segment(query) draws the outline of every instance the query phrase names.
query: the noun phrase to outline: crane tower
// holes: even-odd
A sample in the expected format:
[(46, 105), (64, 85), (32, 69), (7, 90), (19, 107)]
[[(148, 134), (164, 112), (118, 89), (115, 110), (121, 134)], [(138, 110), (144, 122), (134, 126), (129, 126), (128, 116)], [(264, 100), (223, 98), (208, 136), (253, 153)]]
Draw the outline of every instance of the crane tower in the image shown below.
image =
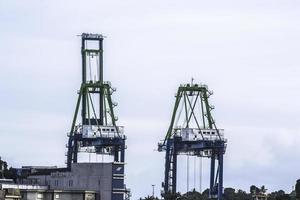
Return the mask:
[(225, 153), (227, 140), (224, 137), (224, 129), (218, 129), (211, 113), (212, 108), (214, 107), (209, 104), (208, 100), (212, 92), (209, 91), (206, 85), (192, 84), (188, 84), (180, 85), (176, 94), (176, 99), (170, 125), (163, 141), (158, 144), (158, 149), (160, 152), (165, 151), (165, 173), (163, 185), (163, 191), (162, 196), (167, 200), (175, 200), (177, 196), (177, 155), (184, 155), (202, 157), (206, 157), (210, 159), (210, 176), (209, 197), (212, 199), (216, 199), (221, 200), (223, 192), (223, 154)]
[[(114, 112), (114, 108), (117, 104), (112, 101), (112, 94), (116, 89), (112, 88), (110, 82), (103, 81), (103, 36), (98, 34), (91, 34), (83, 33), (81, 37), (82, 75), (82, 81), (80, 89), (78, 92), (78, 97), (74, 116), (72, 122), (71, 129), (67, 136), (69, 137), (67, 146), (68, 150), (67, 155), (67, 168), (71, 169), (72, 163), (78, 163), (78, 154), (82, 152), (92, 153), (98, 155), (107, 155), (113, 158), (113, 167), (112, 192), (113, 194), (112, 199), (117, 200), (123, 200), (124, 188), (124, 181), (125, 143), (126, 137), (122, 126), (117, 125), (117, 118)], [(81, 108), (81, 117), (78, 115)]]

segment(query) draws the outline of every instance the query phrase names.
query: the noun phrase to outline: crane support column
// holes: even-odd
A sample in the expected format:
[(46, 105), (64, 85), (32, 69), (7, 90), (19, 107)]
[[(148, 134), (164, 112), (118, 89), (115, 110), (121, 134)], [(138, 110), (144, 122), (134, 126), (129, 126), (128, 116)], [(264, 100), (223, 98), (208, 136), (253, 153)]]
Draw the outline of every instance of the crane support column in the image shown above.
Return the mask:
[(167, 141), (166, 147), (165, 162), (165, 177), (163, 187), (164, 187), (164, 191), (168, 191), (169, 189), (169, 182), (170, 178), (169, 180), (170, 166), (171, 162), (170, 157), (171, 156), (170, 153), (171, 153), (170, 146), (170, 141), (171, 140)]
[(177, 186), (176, 184), (177, 182), (177, 143), (176, 145), (177, 141), (177, 139), (175, 136), (174, 141), (173, 154), (173, 158), (172, 158), (173, 160), (172, 169), (173, 167), (172, 172), (172, 179), (173, 177), (172, 184), (172, 193), (176, 194), (177, 188), (176, 190)]
[(219, 171), (219, 177), (218, 192), (218, 200), (221, 200), (222, 199), (223, 191), (223, 153), (221, 153), (218, 155)]
[(214, 189), (215, 183), (215, 154), (216, 153), (212, 152), (211, 161), (210, 177), (210, 185), (209, 194), (210, 198), (213, 198), (214, 195), (212, 195), (216, 192), (214, 192), (215, 188)]
[[(113, 163), (109, 160), (112, 164), (113, 171), (112, 180), (112, 191), (111, 195), (113, 200), (125, 200), (129, 195), (129, 191), (124, 183), (125, 175), (124, 167), (125, 167), (125, 146), (126, 137), (124, 133), (124, 126), (117, 126), (117, 118), (114, 112), (114, 108), (117, 104), (112, 101), (112, 94), (117, 90), (111, 87), (111, 83), (103, 80), (103, 35), (84, 33), (81, 36), (82, 77), (82, 81), (80, 89), (78, 93), (78, 98), (70, 132), (68, 134), (69, 140), (67, 146), (68, 150), (67, 155), (67, 166), (70, 171), (73, 163), (78, 163), (78, 153), (92, 153), (98, 155), (106, 155), (112, 157)], [(78, 112), (81, 108), (81, 113)]]
[[(165, 151), (165, 173), (163, 185), (163, 191), (162, 195), (165, 200), (176, 200), (178, 196), (177, 189), (177, 156), (182, 155), (204, 157), (211, 159), (210, 174), (209, 197), (212, 199), (222, 200), (223, 194), (223, 154), (225, 153), (227, 140), (224, 138), (224, 129), (218, 129), (212, 116), (211, 111), (214, 107), (209, 104), (208, 99), (212, 92), (209, 91), (206, 85), (190, 84), (180, 85), (176, 94), (175, 104), (172, 115), (170, 125), (162, 142), (158, 144), (158, 151)], [(187, 178), (187, 185), (189, 180)]]

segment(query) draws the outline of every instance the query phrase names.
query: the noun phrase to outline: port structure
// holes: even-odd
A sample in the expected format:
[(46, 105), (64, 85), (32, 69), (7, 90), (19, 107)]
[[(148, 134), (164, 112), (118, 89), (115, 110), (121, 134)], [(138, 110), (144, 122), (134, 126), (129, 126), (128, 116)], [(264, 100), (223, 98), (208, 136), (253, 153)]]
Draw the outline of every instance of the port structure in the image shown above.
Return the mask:
[[(78, 93), (78, 98), (70, 132), (68, 134), (69, 139), (67, 146), (68, 150), (67, 155), (67, 166), (70, 170), (72, 163), (78, 163), (78, 152), (84, 152), (109, 155), (113, 156), (114, 163), (124, 163), (125, 159), (125, 143), (126, 137), (122, 126), (117, 126), (116, 122), (117, 118), (114, 112), (114, 108), (117, 104), (112, 101), (112, 93), (116, 91), (116, 89), (112, 88), (110, 82), (103, 82), (103, 44), (104, 36), (97, 34), (91, 34), (83, 33), (81, 36), (82, 74), (82, 81), (80, 89)], [(81, 124), (78, 119), (78, 118), (80, 107), (81, 109)]]
[(208, 89), (206, 85), (192, 84), (188, 84), (180, 85), (176, 94), (176, 99), (170, 125), (164, 139), (158, 145), (158, 151), (165, 152), (165, 171), (162, 196), (167, 200), (175, 200), (178, 194), (176, 189), (177, 185), (177, 155), (184, 155), (202, 157), (206, 157), (210, 159), (210, 176), (209, 197), (212, 199), (216, 199), (221, 200), (223, 195), (223, 156), (225, 152), (227, 140), (224, 137), (224, 129), (218, 129), (212, 116), (211, 112), (214, 107), (210, 105), (208, 100), (212, 93)]
[[(112, 94), (117, 90), (108, 82), (103, 80), (103, 43), (104, 37), (99, 34), (94, 34), (82, 33), (81, 38), (82, 74), (82, 81), (80, 89), (78, 92), (78, 97), (70, 131), (68, 135), (67, 169), (71, 171), (72, 163), (78, 163), (78, 154), (82, 152), (104, 155), (108, 155), (113, 157), (112, 170), (112, 199), (119, 200), (128, 199), (130, 195), (130, 191), (126, 187), (124, 183), (125, 147), (126, 136), (124, 134), (124, 127), (116, 125), (117, 118), (114, 112), (114, 107), (118, 105), (112, 101)], [(80, 120), (79, 111), (81, 107), (81, 123)]]

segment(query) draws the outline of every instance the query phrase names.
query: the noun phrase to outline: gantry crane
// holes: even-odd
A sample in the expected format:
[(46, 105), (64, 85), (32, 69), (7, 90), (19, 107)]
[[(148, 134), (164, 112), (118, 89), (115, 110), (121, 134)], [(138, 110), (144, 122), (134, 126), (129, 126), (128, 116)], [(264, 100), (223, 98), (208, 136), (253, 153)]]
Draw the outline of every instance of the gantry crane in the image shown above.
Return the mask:
[[(98, 34), (91, 34), (83, 33), (81, 36), (82, 74), (82, 80), (75, 111), (70, 132), (68, 134), (69, 139), (67, 146), (68, 150), (67, 155), (67, 168), (71, 169), (72, 163), (78, 163), (78, 152), (84, 152), (102, 154), (113, 156), (113, 160), (112, 199), (117, 200), (123, 200), (126, 189), (124, 184), (125, 144), (126, 137), (123, 131), (123, 127), (116, 124), (117, 118), (114, 112), (114, 107), (117, 105), (112, 100), (111, 94), (116, 90), (111, 87), (110, 82), (104, 82), (103, 77), (103, 36)], [(80, 107), (81, 109), (81, 123), (78, 118)]]
[(206, 157), (211, 160), (210, 171), (210, 178), (209, 197), (212, 199), (216, 199), (221, 200), (223, 192), (223, 154), (225, 153), (227, 140), (224, 137), (224, 129), (218, 129), (210, 111), (214, 108), (208, 103), (209, 96), (213, 93), (208, 90), (207, 85), (200, 85), (191, 83), (191, 84), (180, 85), (176, 94), (176, 99), (170, 125), (164, 140), (158, 144), (158, 151), (165, 151), (165, 173), (163, 185), (163, 191), (162, 196), (167, 200), (175, 200), (177, 197), (177, 156), (182, 154), (191, 156)]

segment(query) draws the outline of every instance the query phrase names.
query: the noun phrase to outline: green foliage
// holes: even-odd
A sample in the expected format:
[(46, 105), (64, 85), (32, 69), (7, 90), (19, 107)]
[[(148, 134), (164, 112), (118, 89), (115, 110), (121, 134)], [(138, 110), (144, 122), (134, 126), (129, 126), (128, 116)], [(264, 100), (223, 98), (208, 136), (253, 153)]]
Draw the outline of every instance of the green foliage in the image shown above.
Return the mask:
[(250, 188), (250, 192), (252, 195), (257, 194), (260, 192), (260, 189), (254, 185), (251, 185)]
[(3, 161), (0, 157), (0, 178), (11, 179), (13, 179), (15, 181), (17, 178), (17, 173), (16, 169), (12, 168), (13, 167), (8, 168), (8, 166), (7, 162)]
[(6, 162), (2, 160), (1, 159), (0, 157), (0, 178), (6, 178), (5, 175), (6, 170), (7, 172), (7, 166), (8, 168), (7, 162)]
[(9, 169), (5, 169), (4, 172), (4, 177), (7, 179), (13, 179), (15, 182), (17, 178), (18, 178), (16, 169), (15, 169), (11, 167)]
[(224, 199), (229, 200), (234, 200), (235, 198), (235, 189), (233, 188), (225, 188), (224, 191)]
[(140, 200), (159, 200), (159, 198), (157, 197), (149, 196), (148, 194), (148, 196), (144, 198), (140, 198)]
[(260, 193), (264, 194), (268, 191), (267, 190), (264, 185), (262, 186), (261, 187), (259, 191), (260, 191)]
[(268, 200), (290, 200), (292, 199), (290, 195), (285, 193), (283, 190), (281, 190), (273, 192), (268, 195)]
[[(244, 191), (239, 189), (235, 194), (235, 198), (233, 199), (238, 200), (251, 200), (252, 198), (251, 194), (247, 193)], [(225, 200), (229, 200), (231, 199), (227, 199)]]
[[(253, 200), (253, 196), (255, 195), (266, 196), (268, 200), (296, 200), (295, 197), (296, 196), (298, 200), (300, 200), (299, 196), (300, 194), (300, 179), (298, 179), (296, 184), (295, 191), (294, 191), (290, 194), (285, 193), (283, 190), (275, 191), (268, 194), (266, 194), (267, 190), (264, 186), (260, 187), (260, 188), (253, 185), (250, 188), (249, 194), (245, 191), (238, 189), (238, 190), (229, 187), (224, 189), (224, 193), (223, 200)], [(181, 195), (182, 194), (178, 193), (175, 195), (169, 194), (165, 194), (164, 197), (165, 200), (212, 200), (210, 199), (209, 198), (209, 189), (204, 190), (202, 193), (198, 192), (194, 189), (194, 190)], [(154, 198), (149, 196), (147, 197), (142, 199), (142, 198), (139, 200), (157, 200), (160, 198)]]
[(175, 200), (181, 198), (181, 194), (179, 193), (174, 194), (170, 193), (165, 193), (163, 196), (165, 200)]
[(299, 200), (300, 200), (300, 179), (298, 179), (295, 186), (296, 198)]
[(206, 200), (208, 196), (207, 197), (198, 192), (194, 189), (194, 190), (187, 193), (178, 198), (180, 200)]

